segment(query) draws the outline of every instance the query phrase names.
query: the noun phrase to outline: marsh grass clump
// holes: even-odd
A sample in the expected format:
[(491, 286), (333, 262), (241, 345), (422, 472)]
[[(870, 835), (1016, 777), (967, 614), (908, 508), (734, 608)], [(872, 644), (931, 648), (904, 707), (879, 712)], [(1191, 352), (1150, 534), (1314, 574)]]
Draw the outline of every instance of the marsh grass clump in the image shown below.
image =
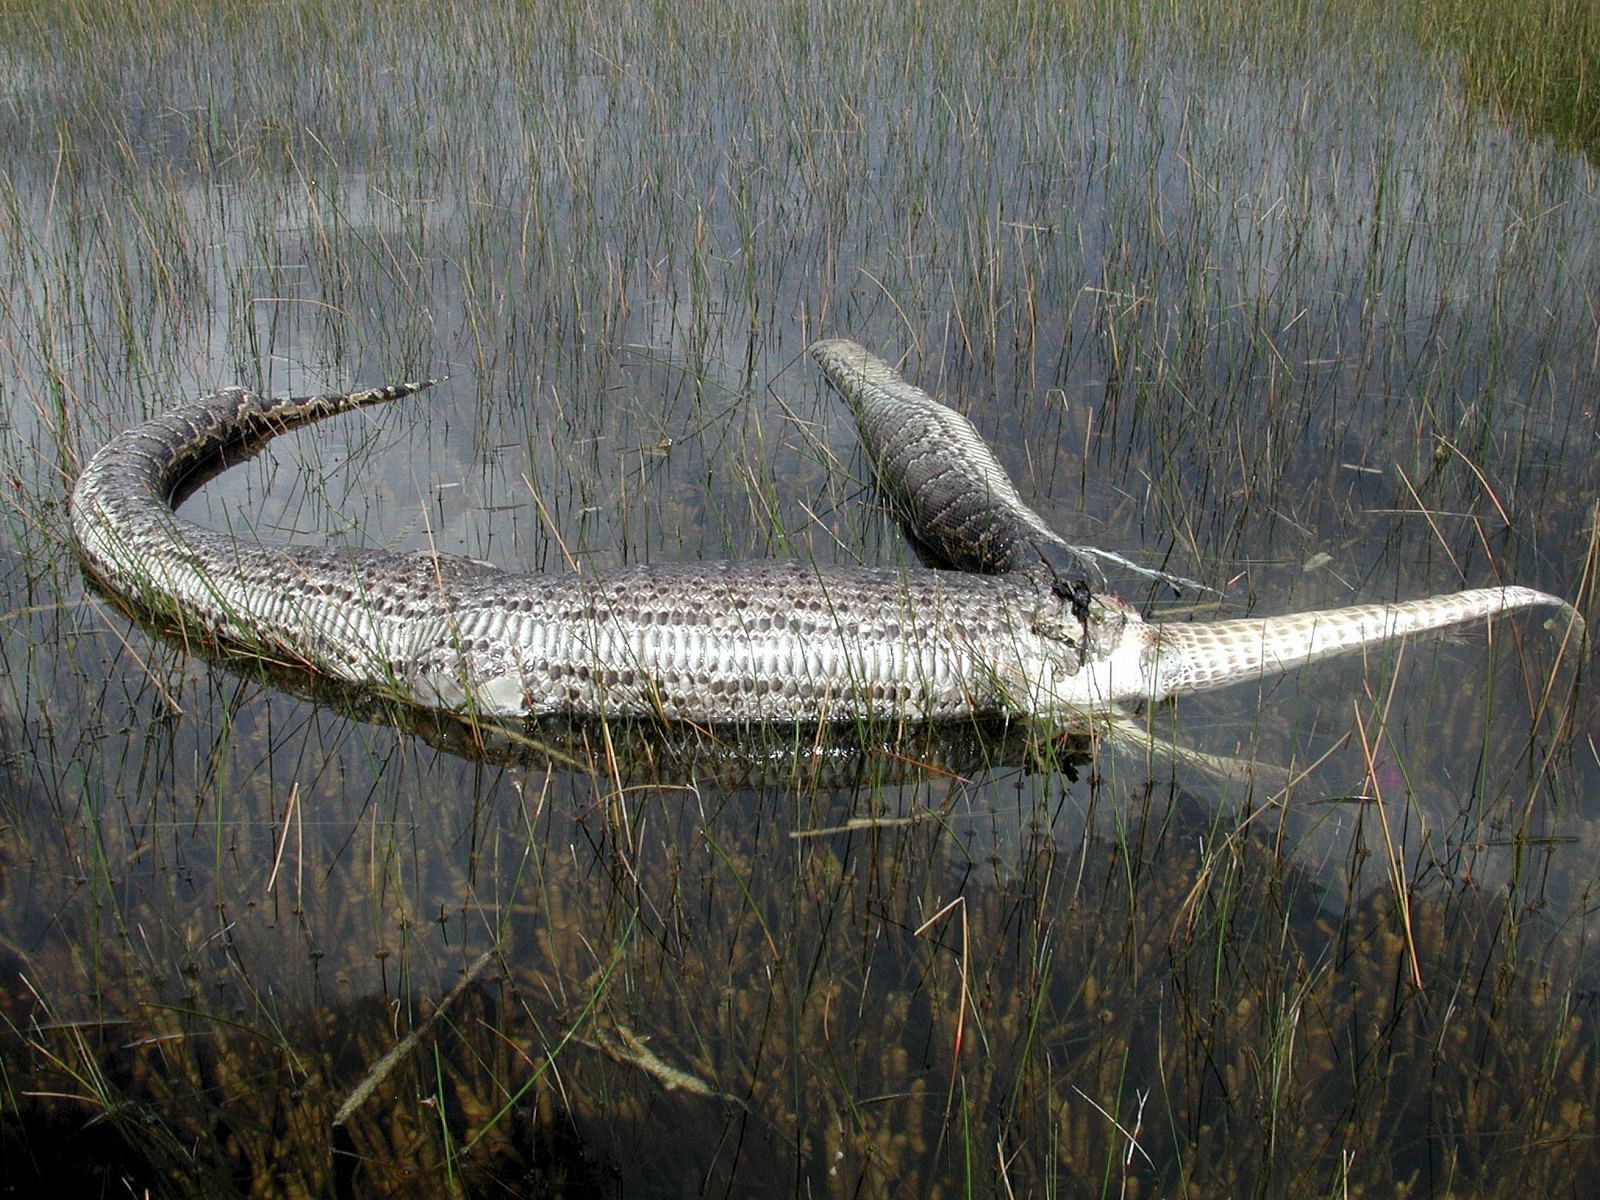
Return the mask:
[[(990, 857), (962, 784), (899, 783), (868, 808), (846, 791), (795, 814), (782, 786), (695, 804), (636, 760), (606, 770), (541, 772), (485, 795), (477, 832), (480, 883), (453, 885), (463, 932), (492, 922), (498, 942), (428, 963), (420, 940), (405, 954), (391, 915), (323, 939), (343, 911), (323, 884), (307, 890), (291, 922), (328, 950), (316, 965), (325, 990), (306, 1008), (263, 987), (269, 911), (231, 903), (227, 935), (191, 939), (177, 976), (162, 980), (146, 940), (107, 950), (95, 970), (129, 985), (86, 1014), (70, 983), (88, 964), (55, 964), (50, 946), (30, 954), (7, 991), (9, 1081), (36, 1122), (87, 1114), (122, 1138), (141, 1177), (168, 1194), (225, 1194), (232, 1181), (297, 1194), (431, 1194), (454, 1185), (469, 1193), (561, 1174), (631, 1186), (680, 1165), (726, 1186), (752, 1186), (790, 1169), (814, 1187), (946, 1193), (955, 1179), (987, 1194), (1046, 1176), (1073, 1196), (1117, 1188), (1251, 1192), (1271, 1179), (1288, 1195), (1316, 1195), (1354, 1175), (1383, 1190), (1448, 1191), (1457, 1179), (1508, 1196), (1528, 1178), (1556, 1191), (1569, 1186), (1593, 1130), (1592, 1004), (1557, 977), (1572, 934), (1547, 927), (1521, 885), (1502, 901), (1465, 887), (1414, 892), (1407, 916), (1381, 888), (1336, 907), (1319, 881), (1283, 859), (1279, 833), (1264, 821), (1230, 829), (1195, 800), (1118, 815), (1113, 830), (1064, 844), (1033, 813), (1010, 867)], [(395, 844), (396, 868), (430, 873), (438, 867)], [(1023, 806), (1077, 804), (1044, 784)], [(392, 970), (379, 997), (357, 982)], [(1433, 988), (1448, 979), (1454, 1003), (1434, 1003)]]
[(1423, 41), (1453, 53), (1467, 92), (1526, 124), (1532, 131), (1594, 158), (1600, 151), (1600, 12), (1583, 0), (1537, 0), (1510, 6), (1481, 5), (1457, 0), (1417, 5), (1416, 18)]

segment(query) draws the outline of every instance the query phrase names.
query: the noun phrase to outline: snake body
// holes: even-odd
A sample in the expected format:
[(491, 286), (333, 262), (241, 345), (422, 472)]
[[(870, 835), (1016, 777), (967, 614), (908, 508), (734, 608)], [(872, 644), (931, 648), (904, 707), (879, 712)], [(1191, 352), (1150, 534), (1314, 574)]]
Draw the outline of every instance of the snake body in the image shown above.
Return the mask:
[(953, 568), (976, 573), (1048, 572), (1062, 594), (1103, 591), (1105, 579), (1085, 549), (1068, 545), (1024, 500), (970, 420), (906, 383), (892, 368), (851, 341), (827, 338), (812, 345), (810, 353), (851, 408), (861, 441), (907, 524), (935, 556)]
[[(232, 648), (301, 665), (424, 707), (488, 715), (647, 715), (702, 722), (799, 721), (1076, 713), (1225, 684), (1396, 637), (1539, 603), (1568, 608), (1560, 599), (1521, 587), (1483, 589), (1422, 601), (1214, 624), (1154, 625), (1099, 586), (1097, 574), (1022, 502), (978, 435), (950, 441), (951, 425), (925, 406), (956, 416), (853, 343), (820, 342), (816, 355), (833, 384), (851, 399), (879, 470), (903, 496), (912, 518), (960, 565), (1001, 572), (825, 567), (771, 560), (632, 566), (590, 576), (513, 573), (473, 560), (443, 555), (251, 543), (189, 523), (174, 513), (174, 497), (223, 455), (336, 413), (406, 397), (430, 385), (418, 382), (344, 394), (268, 399), (235, 387), (190, 401), (115, 436), (90, 459), (69, 501), (74, 535), (89, 572), (124, 601)], [(871, 382), (870, 404), (856, 404), (863, 377)], [(909, 418), (895, 431), (895, 396)]]

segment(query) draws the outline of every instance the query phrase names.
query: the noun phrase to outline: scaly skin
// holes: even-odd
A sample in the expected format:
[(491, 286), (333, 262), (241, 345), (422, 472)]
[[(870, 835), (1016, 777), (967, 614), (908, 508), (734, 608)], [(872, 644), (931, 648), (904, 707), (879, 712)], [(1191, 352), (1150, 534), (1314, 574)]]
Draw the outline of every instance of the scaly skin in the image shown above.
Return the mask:
[[(224, 452), (341, 411), (400, 398), (429, 385), (417, 383), (343, 395), (267, 400), (236, 388), (191, 401), (115, 437), (90, 460), (70, 497), (74, 534), (90, 573), (129, 603), (250, 654), (284, 659), (421, 706), (489, 715), (638, 714), (703, 722), (937, 719), (1016, 714), (1053, 716), (1100, 712), (1118, 703), (1216, 687), (1423, 630), (1441, 628), (1529, 605), (1568, 606), (1557, 598), (1524, 588), (1484, 589), (1405, 604), (1213, 624), (1151, 625), (1115, 596), (1095, 592), (1063, 598), (1050, 570), (983, 575), (952, 571), (825, 567), (766, 560), (627, 567), (594, 576), (518, 574), (453, 556), (244, 543), (179, 518), (172, 509), (173, 496)], [(1022, 502), (997, 466), (985, 466), (982, 487), (995, 504), (993, 545), (1022, 529), (1023, 548), (990, 568), (1018, 567), (1048, 538), (1064, 546)], [(957, 474), (994, 461), (978, 440), (953, 457)], [(860, 364), (871, 357), (850, 343), (827, 343)], [(879, 451), (894, 460), (895, 432), (886, 426)], [(981, 520), (969, 536), (985, 539)]]

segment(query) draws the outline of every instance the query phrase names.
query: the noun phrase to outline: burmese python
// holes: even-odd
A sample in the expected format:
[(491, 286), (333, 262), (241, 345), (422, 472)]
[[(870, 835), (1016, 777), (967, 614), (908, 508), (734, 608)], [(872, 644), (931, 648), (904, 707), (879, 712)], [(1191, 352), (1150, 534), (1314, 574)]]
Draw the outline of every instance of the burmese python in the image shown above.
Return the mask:
[(877, 469), (923, 540), (963, 570), (865, 568), (766, 560), (624, 567), (591, 576), (511, 573), (478, 561), (442, 555), (247, 543), (176, 517), (173, 497), (223, 455), (329, 415), (410, 395), (430, 384), (410, 383), (360, 392), (271, 400), (234, 387), (186, 403), (114, 437), (87, 463), (70, 497), (73, 531), (89, 572), (123, 600), (236, 649), (297, 664), (425, 707), (488, 715), (645, 715), (704, 722), (795, 721), (1079, 713), (1226, 684), (1398, 637), (1530, 605), (1569, 606), (1556, 597), (1521, 587), (1481, 589), (1416, 601), (1270, 618), (1187, 624), (1150, 624), (1101, 584), (1093, 549), (1069, 546), (1026, 506), (973, 427), (854, 343), (830, 339), (811, 348), (828, 379), (848, 398)]

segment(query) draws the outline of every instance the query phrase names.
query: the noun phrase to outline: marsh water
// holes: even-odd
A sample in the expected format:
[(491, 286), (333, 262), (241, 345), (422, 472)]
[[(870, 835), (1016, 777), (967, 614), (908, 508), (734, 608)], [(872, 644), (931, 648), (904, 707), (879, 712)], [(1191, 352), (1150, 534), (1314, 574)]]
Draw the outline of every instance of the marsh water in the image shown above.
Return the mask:
[(1430, 35), (1409, 7), (1281, 5), (1247, 19), (1221, 5), (929, 5), (379, 4), (16, 6), (3, 17), (0, 342), (5, 535), (0, 542), (0, 1150), (11, 1179), (155, 1194), (1527, 1195), (1575, 1193), (1598, 1165), (1600, 738), (1590, 647), (1532, 614), (1134, 713), (1137, 738), (1046, 726), (711, 731), (556, 724), (485, 730), (402, 711), (132, 620), (80, 577), (64, 514), (75, 469), (110, 433), (184, 396), (229, 383), (297, 393), (441, 376), (426, 396), (297, 431), (202, 487), (183, 513), (239, 537), (442, 550), (532, 571), (768, 555), (828, 564), (917, 561), (873, 488), (847, 413), (803, 355), (816, 336), (852, 336), (975, 420), (1031, 503), (1064, 534), (1206, 584), (1181, 596), (1125, 572), (1112, 583), (1160, 620), (1280, 612), (1520, 582), (1594, 610), (1600, 342), (1600, 175), (1582, 106), (1565, 127), (1499, 96), (1461, 43)]

